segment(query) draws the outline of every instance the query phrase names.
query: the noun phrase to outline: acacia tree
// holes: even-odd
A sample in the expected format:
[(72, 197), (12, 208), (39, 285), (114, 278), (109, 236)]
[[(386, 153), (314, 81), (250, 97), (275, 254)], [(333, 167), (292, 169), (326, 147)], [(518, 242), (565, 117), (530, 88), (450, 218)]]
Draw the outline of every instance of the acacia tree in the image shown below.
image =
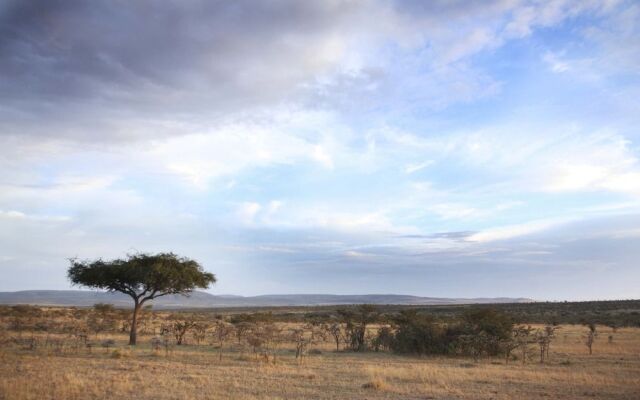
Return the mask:
[(193, 260), (178, 256), (172, 253), (160, 253), (156, 254), (139, 254), (129, 255), (124, 259), (117, 259), (110, 261), (104, 261), (100, 259), (93, 261), (80, 261), (76, 259), (70, 259), (71, 265), (68, 270), (68, 277), (73, 284), (100, 289), (105, 289), (110, 292), (120, 292), (131, 296), (134, 301), (134, 306), (130, 329), (130, 336), (129, 345), (135, 345), (137, 340), (137, 324), (138, 314), (145, 302), (163, 296), (171, 294), (178, 294), (187, 295), (197, 288), (205, 288), (216, 282), (215, 275), (204, 271), (200, 264)]

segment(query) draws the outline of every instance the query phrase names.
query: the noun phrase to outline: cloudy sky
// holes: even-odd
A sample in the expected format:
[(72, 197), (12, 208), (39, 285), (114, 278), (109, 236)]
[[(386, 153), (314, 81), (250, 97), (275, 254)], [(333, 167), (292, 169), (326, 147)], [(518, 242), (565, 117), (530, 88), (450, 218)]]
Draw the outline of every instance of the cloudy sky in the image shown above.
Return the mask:
[(135, 252), (173, 251), (197, 260), (220, 278), (211, 292), (249, 295), (272, 293), (395, 293), (448, 297), (519, 296), (543, 299), (638, 298), (640, 270), (640, 3), (633, 1), (338, 1), (118, 1), (90, 2), (17, 0), (0, 2), (0, 290), (69, 289), (65, 274), (69, 257), (112, 258)]

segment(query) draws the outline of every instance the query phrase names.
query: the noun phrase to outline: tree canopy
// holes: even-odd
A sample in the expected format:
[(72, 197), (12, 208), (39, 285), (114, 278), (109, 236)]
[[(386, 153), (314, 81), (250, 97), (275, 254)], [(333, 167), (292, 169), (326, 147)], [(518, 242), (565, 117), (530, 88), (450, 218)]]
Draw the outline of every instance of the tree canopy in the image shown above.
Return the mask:
[(197, 288), (206, 288), (216, 281), (214, 274), (205, 272), (197, 262), (171, 253), (160, 253), (155, 255), (143, 254), (129, 255), (126, 259), (86, 261), (71, 260), (71, 266), (68, 271), (68, 276), (72, 283), (79, 285), (124, 293), (144, 301), (170, 294), (186, 294)]

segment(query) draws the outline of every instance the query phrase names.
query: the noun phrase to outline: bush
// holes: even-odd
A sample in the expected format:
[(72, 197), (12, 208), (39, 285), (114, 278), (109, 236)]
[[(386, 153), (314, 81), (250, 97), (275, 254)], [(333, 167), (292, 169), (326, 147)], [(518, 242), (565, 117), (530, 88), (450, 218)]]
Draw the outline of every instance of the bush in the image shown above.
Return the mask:
[(401, 312), (394, 320), (396, 331), (391, 342), (391, 349), (398, 353), (431, 354), (444, 354), (448, 352), (449, 346), (449, 342), (445, 330), (434, 321), (433, 317), (422, 315), (413, 310), (407, 310)]
[(471, 352), (485, 353), (491, 356), (495, 356), (501, 353), (500, 342), (510, 339), (513, 329), (513, 320), (507, 315), (490, 308), (467, 310), (462, 317), (462, 329), (464, 337), (472, 339), (465, 341), (467, 345), (471, 344), (473, 348)]
[(391, 349), (394, 340), (394, 336), (391, 328), (386, 326), (378, 329), (377, 333), (375, 337), (372, 342), (372, 346), (375, 351), (383, 350), (387, 350)]
[[(461, 353), (471, 355), (476, 359), (484, 354), (494, 356), (502, 353), (501, 341), (510, 339), (513, 327), (513, 323), (509, 317), (492, 309), (473, 309), (464, 313), (461, 321), (446, 325), (430, 316), (419, 313), (415, 310), (406, 310), (399, 313), (393, 320), (395, 328), (395, 333), (390, 339), (390, 346), (393, 351), (400, 353), (409, 353), (421, 355)], [(377, 340), (381, 342), (388, 333), (380, 331)]]
[(378, 378), (375, 378), (361, 386), (365, 389), (378, 390), (383, 390), (387, 389), (387, 385), (382, 379)]

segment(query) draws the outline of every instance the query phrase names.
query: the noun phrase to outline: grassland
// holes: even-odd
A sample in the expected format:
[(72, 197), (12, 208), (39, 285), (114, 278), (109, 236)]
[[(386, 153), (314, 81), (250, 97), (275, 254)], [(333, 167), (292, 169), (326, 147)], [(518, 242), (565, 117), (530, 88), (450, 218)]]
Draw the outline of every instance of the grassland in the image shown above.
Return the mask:
[(419, 358), (372, 352), (363, 353), (335, 352), (334, 346), (328, 342), (313, 346), (318, 350), (301, 361), (295, 359), (292, 345), (285, 343), (279, 348), (275, 364), (257, 359), (249, 352), (240, 352), (232, 346), (222, 352), (221, 360), (215, 346), (193, 344), (173, 347), (170, 352), (152, 350), (149, 344), (150, 337), (142, 337), (141, 344), (133, 348), (126, 346), (126, 336), (109, 334), (100, 337), (116, 339), (115, 348), (71, 349), (56, 351), (43, 347), (28, 350), (16, 343), (3, 345), (0, 351), (0, 399), (237, 399), (577, 399), (636, 399), (640, 397), (640, 328), (622, 328), (615, 332), (603, 326), (590, 356), (583, 342), (586, 327), (576, 325), (563, 325), (552, 345), (548, 362), (544, 364), (512, 362), (506, 365), (504, 359), (484, 358), (477, 363), (466, 358), (450, 357), (431, 357)]

